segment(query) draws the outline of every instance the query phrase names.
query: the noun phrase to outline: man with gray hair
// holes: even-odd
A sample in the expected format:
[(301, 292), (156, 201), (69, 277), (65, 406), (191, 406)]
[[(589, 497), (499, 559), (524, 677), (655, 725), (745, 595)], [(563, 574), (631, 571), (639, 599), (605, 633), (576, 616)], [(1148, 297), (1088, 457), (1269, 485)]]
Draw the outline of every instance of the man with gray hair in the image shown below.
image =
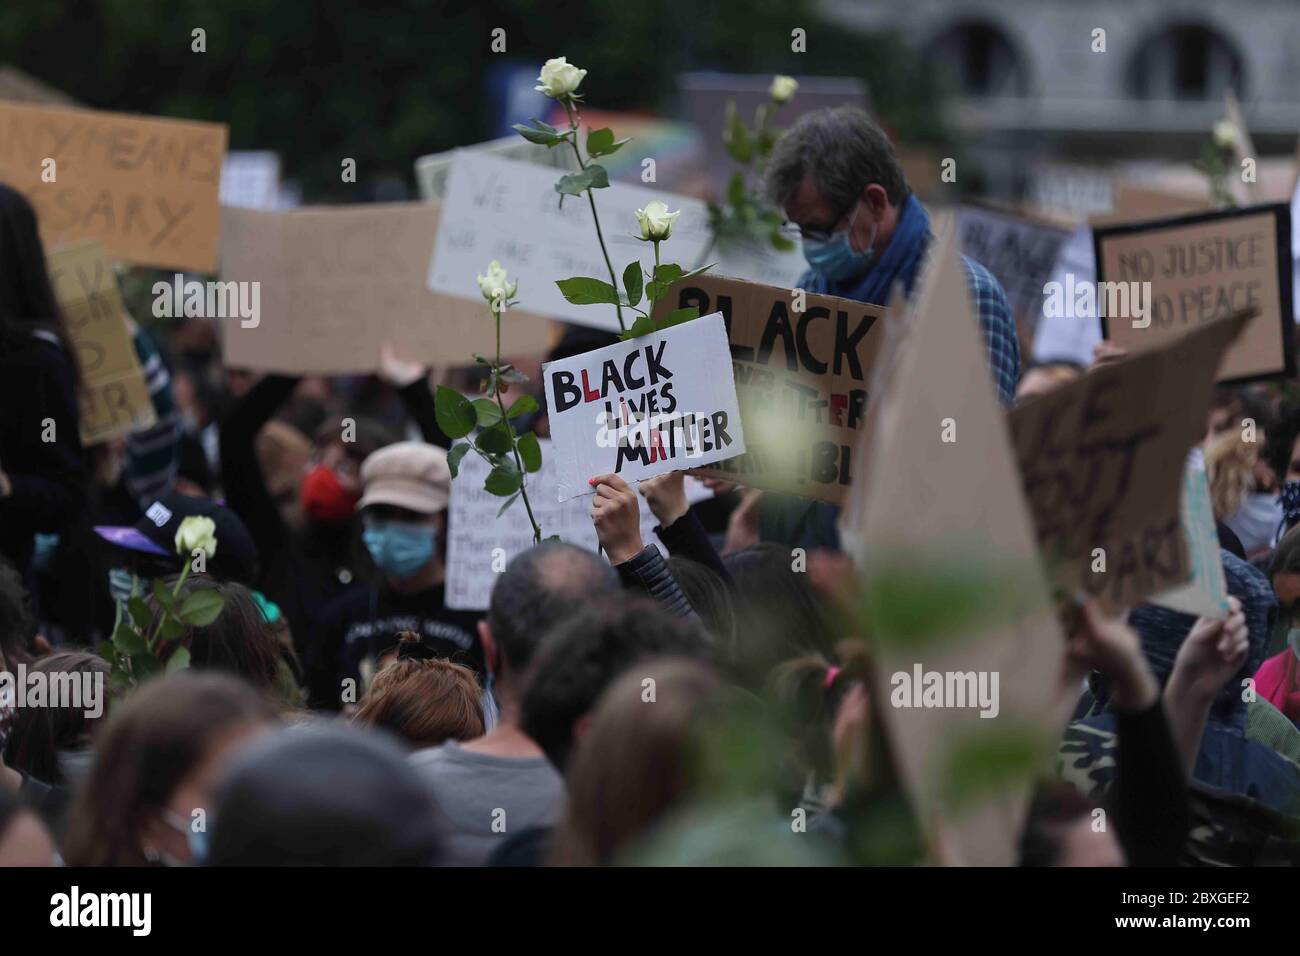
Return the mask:
[(498, 725), (481, 738), (461, 743), (453, 741), (414, 753), (410, 759), (434, 796), (437, 806), (436, 823), (446, 845), (447, 859), (451, 865), (481, 866), (508, 836), (533, 828), (554, 826), (559, 820), (564, 798), (563, 779), (521, 726), (521, 694), (536, 649), (549, 630), (595, 598), (620, 593), (619, 577), (611, 566), (595, 554), (559, 541), (545, 541), (515, 557), (495, 582), (486, 619), (478, 623), (479, 636), (496, 677), (494, 687), (501, 709)]
[[(932, 236), (928, 213), (910, 190), (888, 137), (863, 111), (854, 107), (840, 107), (807, 113), (776, 142), (764, 179), (767, 198), (784, 211), (789, 221), (785, 230), (801, 241), (810, 269), (797, 284), (806, 291), (886, 306), (893, 285), (900, 281), (910, 297)], [(972, 298), (986, 343), (990, 370), (1003, 404), (1011, 405), (1019, 376), (1020, 351), (1014, 322), (1002, 287), (983, 265), (963, 256)]]

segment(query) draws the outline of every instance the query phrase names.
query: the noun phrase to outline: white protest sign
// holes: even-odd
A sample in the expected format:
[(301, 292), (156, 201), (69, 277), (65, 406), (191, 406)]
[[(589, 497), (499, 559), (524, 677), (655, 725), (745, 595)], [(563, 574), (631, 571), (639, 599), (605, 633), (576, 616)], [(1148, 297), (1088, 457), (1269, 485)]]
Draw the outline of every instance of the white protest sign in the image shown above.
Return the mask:
[[(562, 209), (554, 187), (561, 171), (479, 152), (462, 151), (452, 157), (428, 281), (431, 291), (474, 300), (482, 298), (475, 279), (495, 259), (519, 282), (519, 310), (612, 331), (619, 331), (613, 306), (573, 305), (566, 301), (555, 284), (557, 280), (582, 275), (608, 280), (609, 274), (593, 224), (587, 197), (566, 197)], [(651, 246), (638, 238), (637, 210), (658, 199), (680, 213), (670, 240), (661, 247), (662, 259), (692, 270), (707, 256), (718, 263), (713, 273), (790, 288), (808, 267), (797, 251), (779, 253), (758, 243), (731, 244), (711, 251), (706, 203), (654, 189), (617, 182), (595, 191), (602, 232), (616, 273), (621, 276), (627, 264), (637, 259), (652, 266)], [(628, 326), (636, 314), (624, 309)]]
[(592, 493), (588, 482), (593, 476), (614, 473), (629, 481), (687, 468), (698, 467), (743, 454), (745, 449), (727, 333), (721, 313), (714, 314), (543, 366), (543, 373), (551, 433), (558, 460), (557, 494), (560, 500)]
[(220, 205), (232, 207), (271, 210), (279, 208), (281, 164), (279, 155), (272, 151), (231, 151), (226, 154), (222, 167), (219, 190)]
[(421, 200), (445, 200), (451, 164), (458, 154), (465, 153), (474, 156), (476, 160), (485, 156), (499, 157), (526, 162), (560, 172), (556, 175), (578, 171), (578, 164), (570, 149), (548, 147), (531, 143), (517, 135), (513, 135), (420, 157), (415, 161), (415, 176)]
[[(458, 610), (487, 610), (493, 585), (510, 560), (535, 544), (523, 503), (517, 499), (498, 517), (502, 499), (487, 492), (482, 485), (491, 467), (479, 455), (469, 454), (460, 462), (458, 475), (452, 482), (448, 517), (446, 606)], [(564, 542), (596, 552), (599, 543), (590, 516), (591, 502), (584, 497), (559, 502), (556, 487), (556, 459), (551, 441), (541, 439), (542, 470), (527, 476), (530, 502), (535, 517), (545, 536), (558, 535)], [(639, 498), (641, 539), (646, 544), (653, 544), (667, 556), (667, 549), (653, 533), (658, 522), (644, 500)], [(687, 476), (685, 480), (687, 499), (692, 503), (712, 496), (700, 480)]]
[(1152, 603), (1188, 614), (1225, 619), (1229, 610), (1227, 585), (1223, 569), (1203, 453), (1197, 448), (1190, 451), (1184, 472), (1181, 505), (1181, 520), (1183, 533), (1187, 542), (1192, 575), (1187, 584), (1165, 591), (1149, 599)]

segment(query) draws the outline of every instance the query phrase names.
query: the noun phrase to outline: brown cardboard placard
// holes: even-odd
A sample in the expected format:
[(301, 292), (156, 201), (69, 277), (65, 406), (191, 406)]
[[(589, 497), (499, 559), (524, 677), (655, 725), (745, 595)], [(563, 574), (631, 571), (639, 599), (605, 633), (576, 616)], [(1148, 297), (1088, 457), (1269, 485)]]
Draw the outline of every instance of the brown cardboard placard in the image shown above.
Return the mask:
[[(867, 594), (888, 574), (937, 574), (939, 580), (980, 581), (999, 594), (996, 613), (950, 620), (943, 634), (887, 638), (884, 627), (874, 629), (874, 695), (879, 702), (904, 785), (931, 840), (950, 847), (956, 862), (972, 865), (1013, 865), (1035, 771), (1011, 776), (984, 792), (964, 788), (964, 801), (955, 806), (949, 792), (964, 760), (1006, 741), (1029, 755), (1031, 767), (1046, 759), (1070, 711), (1060, 683), (1065, 645), (1038, 553), (1034, 528), (1021, 488), (1005, 416), (988, 379), (984, 349), (954, 235), (939, 236), (927, 262), (896, 355), (881, 358), (897, 365), (887, 376), (882, 368), (869, 434), (873, 448), (842, 509), (840, 527), (860, 545), (859, 561)], [(921, 675), (996, 677), (994, 706), (982, 711), (953, 701), (916, 706), (915, 693)]]
[(85, 446), (155, 425), (156, 414), (132, 340), (129, 322), (114, 275), (106, 260), (99, 240), (89, 240), (50, 252), (48, 266), (52, 287), (63, 313), (64, 324), (75, 348), (82, 379), (79, 391), (81, 440)]
[(78, 109), (47, 107), (0, 101), (0, 179), (22, 192), (37, 210), (42, 238), (48, 248), (93, 237), (102, 241), (106, 258), (143, 265), (208, 273), (216, 270), (219, 229), (218, 190), (227, 140), (226, 125)]
[(1043, 556), (1062, 595), (1069, 598), (1081, 591), (1093, 595), (1108, 612), (1117, 613), (1190, 579), (1192, 571), (1179, 511), (1187, 451), (1204, 436), (1215, 376), (1223, 356), (1251, 318), (1247, 312), (1212, 320), (1160, 346), (1093, 369), (1086, 375), (1026, 401), (1008, 413), (1025, 491), (1032, 511)]
[[(1249, 308), (1258, 313), (1224, 357), (1217, 379), (1221, 383), (1294, 376), (1295, 372), (1290, 210), (1284, 203), (1094, 228), (1098, 289), (1098, 308), (1104, 338), (1134, 351), (1164, 344), (1209, 321)], [(1120, 315), (1106, 315), (1102, 305), (1102, 283), (1122, 283), (1128, 307), (1119, 306)], [(1137, 320), (1133, 304), (1141, 283), (1150, 283), (1150, 315)]]
[[(854, 477), (853, 454), (869, 397), (870, 375), (881, 339), (875, 324), (885, 310), (875, 305), (705, 274), (675, 284), (669, 295), (657, 302), (653, 315), (657, 320), (676, 308), (698, 306), (701, 316), (720, 310), (726, 320), (748, 454), (691, 473), (839, 504)], [(802, 294), (803, 312), (794, 311)]]
[[(491, 356), (495, 350), (494, 326), (487, 303), (437, 294), (426, 289), (425, 278), (438, 227), (439, 203), (412, 202), (305, 208), (279, 212), (223, 207), (222, 280), (260, 282), (262, 319), (256, 327), (245, 328), (238, 320), (223, 320), (225, 361), (234, 367), (290, 373), (349, 374), (377, 370), (381, 345), (389, 341), (402, 357), (430, 362), (471, 365), (473, 352)], [(552, 324), (522, 311), (507, 310), (502, 319), (503, 355), (522, 356), (544, 353), (551, 342)]]

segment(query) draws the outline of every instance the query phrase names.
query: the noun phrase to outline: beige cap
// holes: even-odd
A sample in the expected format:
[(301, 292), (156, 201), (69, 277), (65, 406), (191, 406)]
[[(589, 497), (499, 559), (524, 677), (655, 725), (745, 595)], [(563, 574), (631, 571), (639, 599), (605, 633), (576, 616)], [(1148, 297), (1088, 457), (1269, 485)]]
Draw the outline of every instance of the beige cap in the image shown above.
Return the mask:
[(392, 505), (425, 514), (432, 514), (444, 510), (449, 503), (451, 477), (444, 449), (425, 443), (408, 441), (391, 444), (376, 451), (366, 458), (361, 469), (363, 492), (358, 507), (364, 508), (371, 505)]

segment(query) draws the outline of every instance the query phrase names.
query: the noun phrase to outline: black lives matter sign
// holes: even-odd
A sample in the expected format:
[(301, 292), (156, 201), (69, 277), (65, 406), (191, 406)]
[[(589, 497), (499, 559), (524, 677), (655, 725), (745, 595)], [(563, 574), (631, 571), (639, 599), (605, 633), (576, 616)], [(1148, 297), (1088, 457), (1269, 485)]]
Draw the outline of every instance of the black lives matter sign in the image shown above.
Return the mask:
[(703, 313), (719, 311), (725, 321), (746, 443), (746, 453), (692, 473), (840, 504), (854, 477), (853, 449), (865, 420), (871, 374), (882, 339), (875, 322), (885, 313), (881, 307), (829, 296), (817, 295), (740, 280), (705, 275), (680, 282), (657, 306), (656, 316), (681, 307), (696, 306)]

